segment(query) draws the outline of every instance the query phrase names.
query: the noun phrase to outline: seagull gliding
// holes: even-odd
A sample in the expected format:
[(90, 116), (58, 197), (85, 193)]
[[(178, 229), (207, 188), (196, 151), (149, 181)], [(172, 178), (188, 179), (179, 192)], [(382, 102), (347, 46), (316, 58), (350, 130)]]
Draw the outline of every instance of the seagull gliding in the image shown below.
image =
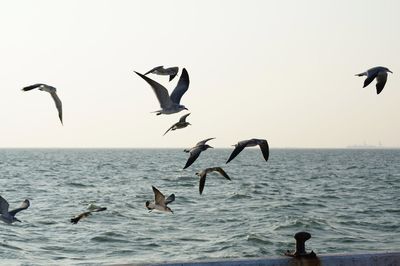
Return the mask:
[(189, 84), (189, 77), (188, 73), (184, 67), (181, 76), (176, 87), (173, 92), (169, 96), (167, 89), (163, 86), (157, 82), (135, 71), (135, 73), (144, 79), (152, 88), (155, 93), (158, 100), (162, 109), (154, 112), (158, 115), (163, 114), (171, 114), (179, 112), (183, 110), (189, 110), (185, 106), (180, 104), (180, 100), (184, 93), (188, 90)]

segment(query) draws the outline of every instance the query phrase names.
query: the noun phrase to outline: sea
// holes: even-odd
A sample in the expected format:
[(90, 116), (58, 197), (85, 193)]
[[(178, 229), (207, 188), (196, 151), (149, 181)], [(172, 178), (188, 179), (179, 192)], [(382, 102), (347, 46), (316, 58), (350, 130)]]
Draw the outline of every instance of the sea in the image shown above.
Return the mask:
[[(272, 149), (267, 163), (258, 148), (247, 148), (228, 164), (224, 164), (233, 149), (211, 149), (204, 151), (190, 167), (182, 170), (189, 155), (181, 149), (0, 149), (0, 195), (9, 201), (10, 209), (18, 207), (24, 199), (29, 199), (32, 206), (16, 215), (23, 222), (10, 224), (0, 222), (0, 265), (97, 265), (146, 263), (237, 258), (275, 257), (295, 248), (294, 234), (301, 231), (309, 232), (313, 237), (306, 242), (306, 249), (321, 255), (333, 253), (362, 253), (400, 250), (400, 149)], [(152, 186), (157, 187), (166, 197), (174, 192), (176, 199), (169, 206), (174, 213), (150, 212), (145, 208), (145, 202), (154, 198)], [(229, 181), (215, 173), (208, 174), (203, 194), (199, 195), (199, 178), (194, 174), (206, 167), (221, 166), (233, 180)], [(71, 218), (87, 210), (90, 204), (106, 207), (106, 211), (95, 213), (76, 224), (69, 223)]]

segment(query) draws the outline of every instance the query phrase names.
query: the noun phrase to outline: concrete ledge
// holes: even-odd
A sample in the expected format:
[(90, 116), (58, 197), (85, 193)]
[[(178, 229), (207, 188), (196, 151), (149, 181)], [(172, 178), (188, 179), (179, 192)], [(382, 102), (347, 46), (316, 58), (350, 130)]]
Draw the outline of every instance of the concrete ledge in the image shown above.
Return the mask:
[(323, 255), (319, 256), (315, 259), (299, 259), (287, 257), (265, 258), (243, 259), (232, 259), (210, 260), (204, 261), (182, 262), (170, 262), (150, 264), (133, 264), (136, 265), (171, 266), (400, 266), (400, 252), (389, 252), (385, 253), (377, 253), (355, 254), (339, 254)]

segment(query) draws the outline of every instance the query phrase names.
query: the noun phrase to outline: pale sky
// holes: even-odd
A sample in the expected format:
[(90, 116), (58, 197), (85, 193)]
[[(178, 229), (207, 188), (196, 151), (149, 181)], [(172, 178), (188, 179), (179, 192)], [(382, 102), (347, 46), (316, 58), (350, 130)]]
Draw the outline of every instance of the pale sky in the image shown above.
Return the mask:
[[(400, 146), (400, 1), (366, 1), (319, 1), (235, 1), (227, 0), (137, 1), (27, 0), (23, 1), (2, 1), (0, 12), (0, 76), (1, 84), (0, 95), (1, 147), (190, 147), (200, 140), (210, 137), (217, 137), (210, 144), (215, 147), (227, 147), (241, 140), (255, 137), (268, 139), (271, 148), (288, 147), (340, 147), (364, 143), (376, 145), (380, 142), (385, 146)], [(174, 123), (185, 113), (157, 116), (151, 112), (159, 109), (158, 101), (148, 84), (132, 71), (143, 73), (158, 65), (185, 67), (189, 73), (191, 85), (181, 101), (191, 112), (188, 121), (193, 125), (161, 136)], [(395, 73), (389, 74), (388, 81), (381, 95), (376, 95), (375, 82), (363, 89), (364, 77), (353, 76), (379, 64), (387, 67)], [(64, 126), (60, 125), (54, 103), (48, 93), (39, 91), (22, 92), (21, 88), (36, 83), (45, 83), (56, 87), (63, 104)], [(150, 75), (170, 91), (174, 88), (179, 77), (169, 84), (167, 77)]]

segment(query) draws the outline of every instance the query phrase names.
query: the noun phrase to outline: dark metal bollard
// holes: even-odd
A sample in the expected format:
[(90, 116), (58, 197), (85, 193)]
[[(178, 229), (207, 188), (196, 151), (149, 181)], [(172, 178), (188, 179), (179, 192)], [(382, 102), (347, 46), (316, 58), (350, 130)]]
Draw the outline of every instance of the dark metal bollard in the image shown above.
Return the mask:
[(289, 250), (284, 254), (287, 256), (289, 256), (299, 258), (315, 258), (316, 256), (316, 254), (312, 251), (309, 253), (306, 252), (305, 247), (305, 242), (309, 239), (311, 238), (311, 234), (310, 234), (307, 232), (299, 232), (295, 234), (294, 237), (296, 240), (296, 251), (294, 252), (290, 252)]

